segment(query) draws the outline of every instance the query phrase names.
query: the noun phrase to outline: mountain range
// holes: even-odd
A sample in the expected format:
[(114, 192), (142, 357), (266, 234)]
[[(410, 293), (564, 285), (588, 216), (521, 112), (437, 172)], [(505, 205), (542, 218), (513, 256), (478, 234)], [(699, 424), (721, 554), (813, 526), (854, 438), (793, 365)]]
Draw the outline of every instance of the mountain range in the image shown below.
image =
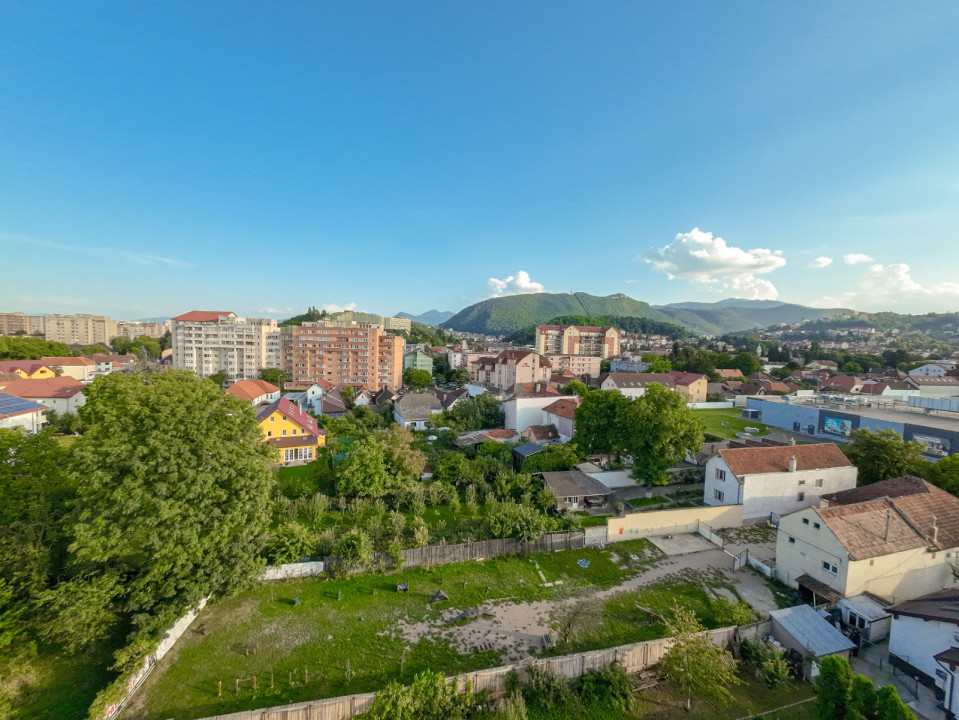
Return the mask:
[(460, 311), (440, 325), (447, 329), (493, 335), (505, 335), (528, 326), (546, 322), (552, 318), (565, 315), (638, 317), (677, 324), (696, 334), (718, 335), (779, 324), (836, 317), (853, 312), (843, 308), (823, 309), (781, 302), (728, 299), (715, 303), (688, 302), (657, 306), (619, 294), (602, 297), (576, 292), (572, 293), (540, 293), (508, 296), (483, 300)]
[(439, 326), (456, 314), (452, 311), (441, 311), (432, 309), (418, 315), (402, 312), (397, 313), (395, 317), (411, 319), (413, 321), (435, 326)]

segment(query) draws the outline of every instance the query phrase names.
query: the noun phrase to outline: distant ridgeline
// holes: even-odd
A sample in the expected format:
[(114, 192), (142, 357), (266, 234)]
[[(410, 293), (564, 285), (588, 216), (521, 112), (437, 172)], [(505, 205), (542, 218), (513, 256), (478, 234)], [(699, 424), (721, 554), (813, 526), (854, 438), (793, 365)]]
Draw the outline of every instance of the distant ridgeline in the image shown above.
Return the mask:
[[(565, 315), (555, 317), (544, 323), (536, 324), (595, 326), (604, 327), (608, 326), (615, 327), (626, 333), (642, 335), (661, 335), (673, 340), (683, 339), (692, 336), (690, 332), (676, 324), (659, 321), (641, 317)], [(505, 338), (508, 342), (519, 345), (528, 345), (534, 342), (536, 325), (532, 325), (521, 329), (509, 335)]]

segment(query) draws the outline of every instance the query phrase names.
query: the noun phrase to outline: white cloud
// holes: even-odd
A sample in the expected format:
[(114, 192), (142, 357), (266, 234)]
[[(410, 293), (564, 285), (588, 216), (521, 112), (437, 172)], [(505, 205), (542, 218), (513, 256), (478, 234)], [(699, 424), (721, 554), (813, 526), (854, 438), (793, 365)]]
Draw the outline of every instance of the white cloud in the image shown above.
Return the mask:
[(858, 253), (851, 253), (843, 255), (843, 258), (845, 263), (850, 265), (861, 264), (869, 262), (874, 262), (874, 258), (866, 254)]
[(715, 286), (717, 290), (735, 293), (737, 297), (749, 299), (776, 299), (780, 293), (771, 282), (756, 276), (760, 274), (768, 273), (785, 266), (786, 261), (782, 256), (782, 252), (763, 249), (746, 250), (728, 245), (724, 239), (695, 228), (690, 232), (677, 234), (669, 244), (661, 248), (648, 250), (639, 257), (672, 279), (679, 278), (702, 284)]
[(519, 270), (515, 276), (511, 275), (504, 279), (498, 279), (493, 277), (489, 278), (488, 285), (492, 297), (498, 297), (506, 295), (537, 293), (545, 292), (544, 284), (532, 281), (528, 272), (524, 270)]
[(192, 263), (187, 262), (174, 258), (122, 249), (106, 247), (71, 245), (28, 236), (6, 234), (0, 234), (0, 239), (18, 242), (23, 242), (48, 248), (98, 257), (108, 260), (119, 258), (138, 265), (164, 265), (172, 267), (193, 267)]
[(820, 256), (813, 261), (810, 265), (811, 268), (823, 268), (828, 266), (834, 262), (832, 258), (824, 256)]
[(278, 308), (271, 306), (267, 306), (260, 310), (261, 313), (269, 315), (282, 315), (289, 316), (297, 313), (294, 307)]
[(865, 270), (858, 280), (856, 289), (845, 291), (837, 295), (820, 298), (814, 304), (821, 307), (838, 306), (846, 306), (858, 309), (893, 310), (900, 312), (923, 309), (927, 313), (931, 302), (937, 301), (942, 310), (952, 310), (959, 301), (959, 282), (941, 282), (931, 285), (923, 285), (912, 278), (910, 265), (899, 263), (884, 265), (875, 262)]
[(333, 303), (324, 304), (319, 310), (332, 313), (355, 310), (357, 306), (356, 302), (351, 302), (343, 306)]

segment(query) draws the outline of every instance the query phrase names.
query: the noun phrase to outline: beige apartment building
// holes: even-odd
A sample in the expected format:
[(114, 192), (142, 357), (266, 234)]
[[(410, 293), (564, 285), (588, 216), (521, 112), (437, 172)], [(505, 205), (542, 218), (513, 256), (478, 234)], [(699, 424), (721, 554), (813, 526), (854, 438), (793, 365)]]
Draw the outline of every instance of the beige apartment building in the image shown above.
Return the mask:
[(162, 338), (169, 328), (167, 324), (161, 323), (140, 322), (132, 321), (117, 321), (117, 336), (125, 336), (132, 339), (144, 335), (158, 339)]
[(558, 325), (541, 325), (536, 327), (535, 340), (535, 350), (542, 355), (582, 355), (599, 357), (605, 359), (618, 356), (620, 352), (621, 333), (617, 328), (611, 327), (582, 326), (572, 325), (562, 326)]
[(111, 340), (118, 335), (117, 330), (117, 322), (109, 317), (88, 314), (64, 315), (55, 314), (44, 316), (44, 328), (45, 338), (49, 341), (65, 343), (69, 345), (87, 345), (98, 343), (109, 345)]
[(0, 313), (0, 335), (27, 335), (42, 334), (44, 331), (44, 317), (41, 315), (27, 315), (21, 312), (16, 312), (12, 313)]
[(588, 375), (592, 377), (598, 377), (601, 373), (601, 358), (597, 356), (581, 355), (547, 355), (546, 357), (552, 366), (553, 372), (560, 373), (567, 371), (577, 376), (581, 376)]
[(258, 377), (260, 369), (280, 366), (278, 337), (279, 333), (276, 320), (267, 318), (242, 318), (230, 311), (192, 311), (171, 319), (171, 330), (174, 367), (193, 371), (200, 377), (207, 377), (218, 372), (225, 372), (231, 382)]
[(334, 384), (363, 384), (373, 392), (385, 386), (394, 389), (402, 386), (403, 363), (405, 340), (399, 336), (386, 334), (379, 324), (358, 322), (338, 324), (328, 321), (307, 322), (300, 326), (284, 327), (280, 335), (281, 353), (281, 367), (287, 374), (287, 384), (298, 387), (325, 380)]
[(390, 331), (404, 331), (409, 332), (411, 329), (411, 320), (406, 318), (378, 316), (368, 313), (348, 310), (330, 314), (330, 320), (324, 322), (330, 322), (334, 325), (350, 324), (357, 323), (371, 325), (379, 325), (383, 330)]

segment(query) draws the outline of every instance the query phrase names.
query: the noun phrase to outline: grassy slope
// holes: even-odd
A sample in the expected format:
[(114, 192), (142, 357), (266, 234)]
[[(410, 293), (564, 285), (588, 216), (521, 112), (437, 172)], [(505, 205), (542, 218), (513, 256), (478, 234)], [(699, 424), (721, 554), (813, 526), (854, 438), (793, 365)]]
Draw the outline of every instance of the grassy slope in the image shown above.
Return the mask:
[(756, 438), (768, 434), (768, 426), (754, 420), (748, 420), (741, 417), (742, 411), (737, 408), (725, 409), (698, 410), (692, 411), (706, 423), (706, 432), (720, 437), (724, 435), (723, 421), (728, 423), (725, 433), (727, 438), (732, 439), (736, 437), (735, 432), (743, 432), (746, 427), (760, 428), (758, 433), (752, 433)]

